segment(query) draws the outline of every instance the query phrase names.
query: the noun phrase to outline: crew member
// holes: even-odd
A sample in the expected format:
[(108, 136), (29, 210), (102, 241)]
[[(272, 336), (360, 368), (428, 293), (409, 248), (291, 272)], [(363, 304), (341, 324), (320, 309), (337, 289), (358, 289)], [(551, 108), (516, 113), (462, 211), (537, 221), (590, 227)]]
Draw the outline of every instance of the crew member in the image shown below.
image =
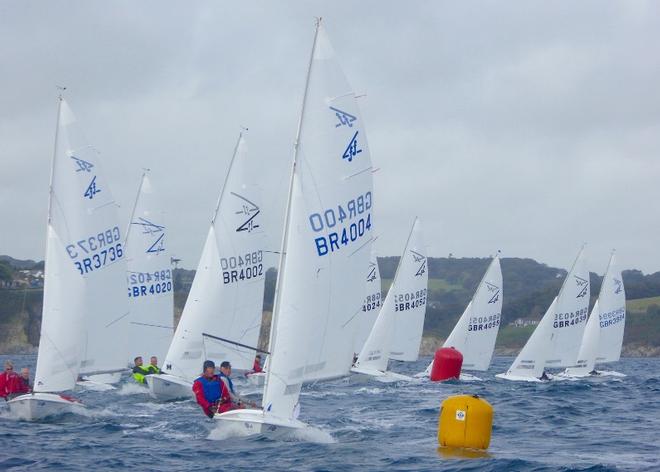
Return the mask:
[(160, 368), (158, 366), (158, 360), (156, 356), (152, 356), (150, 359), (150, 363), (147, 367), (147, 371), (148, 370), (150, 374), (161, 374), (162, 372)]
[(25, 366), (21, 371), (20, 375), (14, 375), (7, 387), (7, 399), (11, 399), (24, 394), (31, 392), (31, 388), (29, 380), (29, 369)]
[(197, 403), (200, 405), (204, 412), (209, 418), (213, 418), (215, 413), (221, 413), (233, 409), (230, 395), (228, 390), (224, 383), (219, 376), (215, 374), (215, 365), (213, 361), (208, 360), (203, 363), (203, 371), (202, 375), (194, 381), (192, 389), (195, 395)]
[(244, 373), (246, 377), (253, 374), (263, 372), (263, 370), (261, 366), (261, 355), (257, 354), (254, 361), (252, 370), (248, 372)]
[(141, 356), (137, 356), (134, 360), (134, 367), (132, 370), (133, 374), (133, 378), (140, 384), (145, 384), (145, 377), (151, 374), (150, 370), (143, 366), (143, 360)]
[(13, 363), (9, 359), (4, 364), (4, 371), (0, 375), (0, 397), (6, 400), (8, 393), (8, 389), (14, 381), (14, 378), (18, 376), (14, 371)]

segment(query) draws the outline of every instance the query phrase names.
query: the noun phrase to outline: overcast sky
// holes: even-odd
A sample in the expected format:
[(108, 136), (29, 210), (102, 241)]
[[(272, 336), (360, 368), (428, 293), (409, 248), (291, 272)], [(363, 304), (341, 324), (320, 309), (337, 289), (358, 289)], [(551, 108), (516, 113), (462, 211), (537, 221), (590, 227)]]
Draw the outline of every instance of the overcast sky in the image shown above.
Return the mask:
[(272, 231), (271, 247), (278, 250), (289, 166), (316, 15), (322, 17), (349, 81), (359, 95), (375, 168), (375, 207), (379, 255), (400, 254), (415, 214), (423, 221), (430, 256), (488, 256), (501, 249), (504, 257), (530, 257), (553, 266), (568, 268), (582, 243), (587, 241), (590, 270), (603, 273), (611, 248), (617, 248), (621, 267), (660, 271), (660, 2), (622, 1), (564, 2), (324, 1), (112, 1), (1, 1), (0, 13), (0, 254), (43, 259), (49, 172), (55, 126), (57, 84), (68, 86), (66, 95), (90, 143), (100, 150), (123, 220), (127, 220), (143, 166), (149, 168), (169, 216), (169, 246), (187, 268), (195, 268), (240, 126), (249, 126), (248, 148), (262, 159), (267, 199), (263, 210)]

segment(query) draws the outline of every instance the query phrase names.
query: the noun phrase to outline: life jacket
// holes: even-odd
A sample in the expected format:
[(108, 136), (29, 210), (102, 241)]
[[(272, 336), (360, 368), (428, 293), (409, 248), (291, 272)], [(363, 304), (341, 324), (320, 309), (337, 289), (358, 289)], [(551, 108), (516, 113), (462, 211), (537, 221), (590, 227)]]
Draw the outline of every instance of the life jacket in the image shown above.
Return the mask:
[(258, 373), (262, 372), (262, 369), (260, 364), (259, 361), (255, 360), (253, 366), (253, 371), (254, 373)]
[(155, 366), (150, 364), (147, 366), (147, 370), (148, 370), (150, 374), (161, 374), (161, 369), (157, 366)]
[(227, 376), (221, 372), (218, 374), (222, 381), (223, 378), (226, 379), (226, 383), (228, 384), (230, 392), (233, 394), (235, 394), (233, 383), (230, 377)]
[(150, 374), (153, 372), (151, 372), (146, 368), (142, 366), (135, 366), (132, 371), (133, 373), (133, 378), (139, 383), (144, 384), (145, 382), (145, 376)]
[(220, 401), (222, 394), (222, 389), (221, 382), (220, 378), (216, 375), (214, 375), (213, 378), (209, 379), (201, 375), (196, 381), (202, 385), (204, 396), (207, 402), (214, 403)]

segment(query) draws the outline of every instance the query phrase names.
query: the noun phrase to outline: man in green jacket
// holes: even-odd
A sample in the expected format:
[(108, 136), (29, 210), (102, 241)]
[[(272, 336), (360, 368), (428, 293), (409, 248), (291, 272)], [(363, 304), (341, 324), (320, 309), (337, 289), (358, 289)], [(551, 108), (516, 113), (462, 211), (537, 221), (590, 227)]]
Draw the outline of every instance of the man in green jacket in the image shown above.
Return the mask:
[(147, 366), (147, 370), (148, 370), (150, 374), (162, 374), (161, 370), (158, 366), (158, 360), (156, 356), (152, 356), (150, 359), (150, 365)]
[(145, 384), (145, 377), (153, 373), (148, 369), (150, 368), (143, 367), (143, 360), (141, 356), (137, 356), (134, 360), (133, 377), (137, 382), (141, 384)]

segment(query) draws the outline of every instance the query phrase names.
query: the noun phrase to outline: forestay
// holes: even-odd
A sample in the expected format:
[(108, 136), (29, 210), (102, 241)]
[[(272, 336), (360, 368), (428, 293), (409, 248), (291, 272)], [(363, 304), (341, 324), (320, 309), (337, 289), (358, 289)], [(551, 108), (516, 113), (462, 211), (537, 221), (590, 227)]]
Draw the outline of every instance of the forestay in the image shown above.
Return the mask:
[[(416, 257), (409, 257), (419, 246), (419, 241), (414, 239), (416, 230), (418, 230), (418, 219), (415, 219), (403, 253), (399, 261), (396, 273), (381, 310), (368, 338), (358, 357), (356, 368), (385, 371), (388, 365), (390, 348), (394, 336), (400, 334), (393, 332), (397, 314), (401, 309), (402, 302), (398, 300), (398, 296), (403, 293), (415, 293), (426, 290), (427, 281), (424, 276), (427, 272), (420, 273), (420, 265)], [(418, 350), (421, 333), (417, 345)]]
[(427, 298), (428, 274), (426, 251), (423, 241), (421, 223), (417, 218), (413, 225), (405, 253), (403, 254), (399, 263), (400, 270), (406, 274), (412, 274), (412, 277), (401, 278), (401, 283), (391, 287), (387, 297), (392, 291), (394, 314), (394, 333), (390, 347), (389, 358), (402, 361), (414, 361), (418, 358), (425, 318)]
[(129, 330), (129, 359), (139, 355), (144, 357), (157, 356), (161, 362), (172, 339), (173, 327), (173, 279), (166, 230), (165, 219), (161, 201), (148, 176), (144, 172), (140, 185), (127, 232), (126, 243), (128, 292), (131, 315)]
[(473, 297), (443, 346), (456, 348), (463, 356), (463, 370), (471, 370), (486, 371), (490, 365), (500, 324), (503, 298), (502, 275), (499, 258), (495, 256), (490, 264), (479, 285)]
[(295, 152), (275, 304), (269, 369), (267, 374), (263, 402), (265, 413), (283, 418), (294, 418), (302, 382), (310, 380), (335, 378), (347, 375), (351, 366), (354, 339), (351, 321), (362, 308), (365, 292), (364, 269), (368, 266), (371, 250), (373, 215), (371, 160), (364, 127), (355, 96), (338, 64), (335, 54), (322, 26), (318, 23), (309, 70)]
[(382, 301), (381, 282), (381, 278), (375, 251), (372, 251), (371, 257), (367, 271), (366, 280), (366, 295), (362, 306), (362, 310), (356, 315), (352, 323), (355, 323), (355, 340), (353, 348), (353, 352), (357, 354), (361, 351), (372, 329), (381, 309)]
[[(164, 371), (191, 381), (200, 374), (204, 359), (211, 359), (217, 362), (230, 361), (234, 369), (250, 369), (256, 351), (240, 347), (233, 342), (256, 348), (261, 325), (265, 272), (263, 256), (265, 232), (262, 210), (262, 192), (259, 183), (259, 161), (250, 157), (244, 135), (240, 134), (225, 182), (223, 186), (189, 295), (164, 364)], [(205, 339), (204, 333), (225, 339), (231, 342), (220, 342), (209, 338)]]

